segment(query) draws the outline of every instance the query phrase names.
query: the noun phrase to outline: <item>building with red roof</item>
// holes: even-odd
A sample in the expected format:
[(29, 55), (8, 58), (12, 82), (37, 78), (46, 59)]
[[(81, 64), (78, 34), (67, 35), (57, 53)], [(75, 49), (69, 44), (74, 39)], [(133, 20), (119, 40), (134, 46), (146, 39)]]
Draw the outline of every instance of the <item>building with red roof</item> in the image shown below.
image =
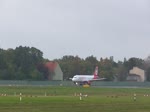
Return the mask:
[(49, 71), (48, 80), (63, 80), (63, 73), (58, 63), (56, 62), (47, 62), (45, 65), (45, 66), (48, 70)]

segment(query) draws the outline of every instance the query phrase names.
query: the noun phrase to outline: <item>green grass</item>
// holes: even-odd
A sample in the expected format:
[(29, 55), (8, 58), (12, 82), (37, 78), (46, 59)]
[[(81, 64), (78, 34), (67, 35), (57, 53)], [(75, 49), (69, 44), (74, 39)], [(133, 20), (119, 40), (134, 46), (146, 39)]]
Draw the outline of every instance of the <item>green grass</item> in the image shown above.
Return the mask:
[[(38, 86), (33, 87), (25, 86), (21, 87), (19, 86), (17, 87), (11, 86), (7, 87), (0, 87), (0, 112), (53, 112), (104, 112), (150, 112), (150, 96), (143, 96), (146, 94), (150, 95), (150, 89), (148, 88), (97, 88), (89, 87), (91, 88), (73, 87), (58, 87), (54, 86), (46, 87), (36, 87)], [(78, 95), (80, 92), (84, 94), (88, 94), (88, 97), (83, 97), (82, 101), (79, 100), (79, 96), (74, 96), (75, 92)], [(136, 93), (137, 95), (137, 99), (135, 102), (133, 99), (133, 94)], [(19, 93), (23, 93), (22, 100), (22, 101), (19, 100)], [(5, 97), (4, 94), (8, 94)], [(46, 92), (46, 97), (45, 95)]]

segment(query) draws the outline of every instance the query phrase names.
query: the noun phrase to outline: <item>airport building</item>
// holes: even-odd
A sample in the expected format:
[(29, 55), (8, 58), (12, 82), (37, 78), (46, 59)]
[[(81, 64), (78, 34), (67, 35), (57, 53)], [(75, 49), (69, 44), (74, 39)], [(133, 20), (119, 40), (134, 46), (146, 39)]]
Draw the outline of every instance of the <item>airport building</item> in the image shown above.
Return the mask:
[(137, 67), (132, 67), (134, 68), (129, 71), (129, 75), (127, 77), (127, 81), (133, 81), (140, 82), (144, 82), (146, 80), (145, 71), (144, 70)]
[(58, 63), (56, 62), (47, 62), (45, 65), (49, 72), (48, 76), (48, 80), (58, 80), (56, 81), (60, 80), (58, 81), (63, 80), (63, 73)]

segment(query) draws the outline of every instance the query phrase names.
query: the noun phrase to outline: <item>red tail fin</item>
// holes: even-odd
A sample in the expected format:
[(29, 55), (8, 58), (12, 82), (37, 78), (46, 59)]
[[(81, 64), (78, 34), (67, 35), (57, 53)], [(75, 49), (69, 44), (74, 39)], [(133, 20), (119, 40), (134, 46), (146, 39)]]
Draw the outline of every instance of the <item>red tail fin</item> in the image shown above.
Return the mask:
[(98, 77), (98, 66), (96, 66), (94, 73), (94, 79), (97, 79)]

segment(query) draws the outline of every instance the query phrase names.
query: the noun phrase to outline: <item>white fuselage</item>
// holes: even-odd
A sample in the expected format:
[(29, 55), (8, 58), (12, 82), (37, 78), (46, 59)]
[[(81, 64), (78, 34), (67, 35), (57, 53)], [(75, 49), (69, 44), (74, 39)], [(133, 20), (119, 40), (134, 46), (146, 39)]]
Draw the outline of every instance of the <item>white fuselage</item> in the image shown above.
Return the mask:
[(95, 77), (92, 75), (75, 75), (72, 79), (73, 82), (86, 82), (90, 81)]

